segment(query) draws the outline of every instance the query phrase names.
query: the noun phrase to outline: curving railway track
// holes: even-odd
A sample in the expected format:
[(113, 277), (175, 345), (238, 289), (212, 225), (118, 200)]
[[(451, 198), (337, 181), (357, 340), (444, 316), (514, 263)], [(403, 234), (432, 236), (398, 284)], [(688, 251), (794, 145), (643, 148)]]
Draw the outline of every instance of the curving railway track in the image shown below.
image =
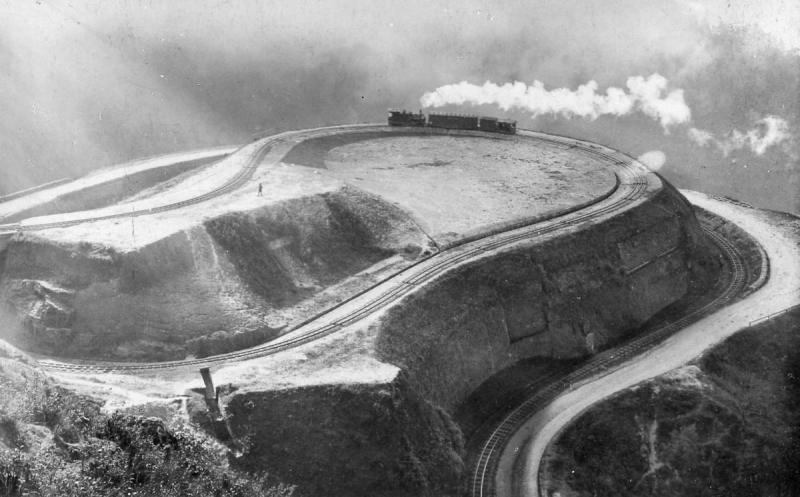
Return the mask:
[[(261, 357), (283, 351), (319, 339), (358, 321), (410, 293), (417, 286), (435, 278), (456, 266), (492, 250), (575, 226), (624, 209), (637, 200), (645, 196), (651, 181), (659, 182), (643, 165), (618, 151), (573, 139), (522, 130), (521, 135), (580, 152), (590, 157), (601, 159), (615, 166), (617, 179), (615, 189), (589, 206), (545, 221), (503, 227), (501, 232), (487, 233), (480, 238), (465, 240), (447, 247), (439, 252), (408, 267), (389, 278), (353, 296), (333, 307), (293, 327), (289, 332), (270, 342), (251, 348), (204, 358), (150, 363), (89, 362), (63, 362), (45, 358), (38, 362), (46, 369), (67, 372), (114, 372), (131, 373), (206, 366)], [(254, 160), (249, 163), (254, 168), (259, 162)], [(253, 172), (242, 172), (243, 177), (248, 177)]]
[(640, 336), (617, 348), (606, 351), (595, 356), (580, 368), (566, 375), (537, 391), (508, 414), (489, 432), (479, 452), (468, 467), (472, 467), (468, 492), (472, 497), (492, 497), (496, 495), (495, 480), (500, 458), (512, 436), (526, 421), (546, 406), (559, 395), (591, 377), (603, 376), (606, 372), (630, 358), (643, 352), (688, 325), (712, 313), (738, 297), (745, 288), (748, 272), (742, 256), (733, 244), (714, 230), (704, 227), (705, 232), (719, 248), (725, 258), (731, 273), (730, 281), (717, 297), (710, 302), (690, 312), (679, 319), (646, 334)]
[[(204, 358), (148, 363), (94, 362), (62, 362), (51, 359), (40, 359), (39, 364), (49, 370), (86, 373), (105, 372), (133, 373), (212, 365), (261, 357), (289, 349), (329, 335), (378, 311), (456, 266), (493, 250), (576, 226), (619, 211), (645, 196), (649, 186), (658, 181), (639, 163), (618, 151), (570, 138), (521, 130), (520, 135), (557, 145), (612, 164), (617, 168), (615, 188), (589, 205), (584, 205), (550, 219), (529, 221), (506, 226), (500, 230), (452, 244), (404, 269), (391, 277), (353, 296), (333, 307), (295, 326), (286, 334), (268, 343), (251, 348)], [(591, 377), (601, 376), (611, 368), (651, 347), (676, 331), (726, 305), (743, 291), (748, 271), (736, 247), (715, 231), (704, 227), (706, 232), (720, 249), (731, 270), (731, 278), (727, 285), (713, 301), (692, 311), (680, 319), (637, 338), (617, 348), (598, 354), (578, 369), (558, 378), (551, 378), (538, 382), (537, 386), (546, 385), (534, 393), (490, 430), (479, 452), (468, 467), (472, 468), (468, 493), (473, 496), (489, 497), (495, 495), (495, 476), (501, 454), (514, 433), (528, 419), (560, 394)], [(136, 211), (58, 222), (23, 225), (19, 223), (0, 225), (0, 234), (68, 226), (105, 219), (157, 213), (197, 204), (235, 190), (245, 184), (270, 151), (288, 135), (296, 132), (288, 132), (264, 140), (238, 172), (224, 184), (204, 194), (181, 201)], [(376, 125), (355, 125), (307, 130), (306, 135), (322, 130), (372, 128)]]
[[(236, 174), (221, 185), (205, 193), (183, 200), (165, 204), (155, 207), (90, 217), (71, 219), (57, 222), (29, 224), (16, 223), (0, 224), (0, 235), (6, 235), (16, 233), (20, 231), (33, 231), (66, 227), (84, 223), (110, 219), (160, 213), (201, 203), (236, 190), (244, 185), (250, 179), (257, 168), (274, 146), (282, 142), (288, 136), (299, 132), (289, 131), (263, 139), (261, 144), (252, 152), (249, 158)], [(332, 130), (371, 127), (375, 125), (345, 125), (305, 130), (301, 132), (303, 136), (322, 131), (328, 132)], [(240, 153), (250, 145), (245, 145), (231, 154), (231, 155)]]
[(110, 219), (135, 216), (145, 214), (152, 214), (164, 212), (200, 203), (238, 189), (247, 182), (265, 156), (271, 149), (270, 144), (259, 148), (236, 174), (222, 185), (206, 193), (187, 199), (151, 208), (135, 210), (122, 213), (117, 213), (87, 218), (74, 219), (57, 222), (33, 224), (10, 223), (0, 225), (0, 235), (14, 233), (18, 231), (31, 231), (67, 227), (83, 223)]

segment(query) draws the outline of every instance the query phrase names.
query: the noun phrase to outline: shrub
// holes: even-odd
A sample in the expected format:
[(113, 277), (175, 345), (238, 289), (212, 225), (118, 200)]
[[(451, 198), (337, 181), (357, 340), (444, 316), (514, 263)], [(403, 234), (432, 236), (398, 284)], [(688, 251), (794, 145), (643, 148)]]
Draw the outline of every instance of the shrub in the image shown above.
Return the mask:
[(271, 481), (267, 476), (242, 473), (228, 468), (224, 452), (190, 429), (171, 430), (159, 419), (119, 414), (105, 415), (93, 399), (73, 394), (40, 378), (18, 386), (16, 396), (2, 396), (8, 414), (0, 417), (6, 432), (18, 437), (18, 427), (28, 423), (43, 425), (52, 430), (55, 444), (32, 455), (19, 450), (0, 452), (0, 497), (132, 497), (136, 496), (195, 497), (246, 497), (253, 496), (286, 497), (292, 494), (294, 488)]
[(11, 451), (0, 451), (0, 495), (7, 497), (15, 497), (26, 495), (31, 490), (35, 489), (32, 478), (31, 466), (25, 455), (18, 450)]

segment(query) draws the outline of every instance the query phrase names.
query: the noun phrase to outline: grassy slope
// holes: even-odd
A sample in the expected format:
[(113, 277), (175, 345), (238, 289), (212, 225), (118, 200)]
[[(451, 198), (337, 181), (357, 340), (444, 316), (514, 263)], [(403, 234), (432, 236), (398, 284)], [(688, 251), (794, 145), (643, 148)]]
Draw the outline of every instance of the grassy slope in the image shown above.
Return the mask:
[(240, 497), (250, 496), (287, 497), (293, 492), (291, 488), (271, 480), (264, 474), (246, 474), (228, 468), (224, 453), (190, 428), (170, 419), (147, 418), (118, 412), (110, 414), (103, 413), (96, 401), (61, 388), (39, 370), (30, 359), (0, 339), (0, 495), (8, 497), (36, 496), (47, 497), (101, 497), (138, 495)]
[(768, 496), (797, 495), (800, 491), (800, 356), (800, 308), (780, 317), (747, 329), (724, 342), (693, 364), (621, 394), (586, 413), (568, 428), (549, 452), (542, 482), (549, 491), (558, 491), (563, 495), (631, 496), (750, 495)]
[[(672, 496), (695, 495), (800, 495), (800, 367), (800, 308), (789, 313), (746, 329), (722, 343), (690, 365), (634, 388), (596, 406), (573, 423), (547, 451), (540, 476), (543, 492), (559, 492), (562, 497), (574, 495), (655, 495)], [(800, 219), (789, 214), (770, 212), (769, 216), (775, 225), (800, 235)], [(749, 249), (744, 254), (751, 266), (756, 255)], [(722, 226), (727, 235), (739, 239), (741, 234)], [(751, 282), (759, 274), (749, 274)]]
[[(252, 346), (275, 337), (283, 327), (299, 323), (409, 265), (434, 250), (434, 244), (401, 209), (356, 188), (348, 186), (332, 191), (276, 202), (245, 211), (235, 211), (205, 220), (203, 230), (185, 230), (124, 254), (104, 248), (99, 256), (84, 254), (94, 246), (87, 243), (57, 245), (40, 241), (19, 241), (0, 254), (0, 292), (13, 314), (7, 322), (22, 321), (44, 301), (59, 304), (56, 311), (38, 314), (20, 330), (17, 343), (46, 354), (129, 360), (160, 360), (182, 358), (185, 354), (206, 355)], [(60, 294), (43, 297), (28, 280), (46, 281), (66, 290)]]

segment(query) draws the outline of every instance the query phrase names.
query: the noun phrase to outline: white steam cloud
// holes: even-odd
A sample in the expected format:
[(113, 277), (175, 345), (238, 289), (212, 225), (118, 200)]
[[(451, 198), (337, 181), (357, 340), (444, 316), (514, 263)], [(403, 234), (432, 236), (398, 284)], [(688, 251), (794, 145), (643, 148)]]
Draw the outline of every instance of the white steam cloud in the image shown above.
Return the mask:
[(726, 156), (733, 151), (747, 148), (757, 155), (763, 155), (768, 148), (779, 144), (791, 138), (787, 121), (777, 116), (771, 115), (757, 121), (755, 127), (745, 132), (734, 130), (722, 138), (716, 138), (712, 132), (692, 127), (687, 132), (688, 137), (699, 146), (714, 146)]
[(480, 86), (463, 81), (456, 84), (445, 85), (423, 95), (420, 99), (422, 107), (439, 107), (450, 104), (460, 105), (467, 104), (473, 105), (494, 104), (503, 110), (520, 109), (532, 112), (534, 117), (543, 114), (561, 115), (565, 117), (577, 116), (593, 120), (603, 115), (624, 116), (636, 110), (659, 122), (667, 133), (672, 126), (689, 122), (691, 118), (691, 110), (684, 101), (683, 90), (677, 89), (667, 92), (668, 79), (656, 73), (648, 77), (636, 76), (629, 77), (626, 82), (627, 90), (615, 87), (607, 88), (605, 94), (597, 92), (599, 86), (593, 79), (574, 90), (560, 88), (549, 90), (538, 79), (529, 86), (521, 82), (508, 83), (498, 85), (488, 81)]
[(659, 150), (653, 150), (640, 155), (637, 159), (652, 171), (656, 171), (660, 170), (666, 161), (666, 157), (665, 153)]

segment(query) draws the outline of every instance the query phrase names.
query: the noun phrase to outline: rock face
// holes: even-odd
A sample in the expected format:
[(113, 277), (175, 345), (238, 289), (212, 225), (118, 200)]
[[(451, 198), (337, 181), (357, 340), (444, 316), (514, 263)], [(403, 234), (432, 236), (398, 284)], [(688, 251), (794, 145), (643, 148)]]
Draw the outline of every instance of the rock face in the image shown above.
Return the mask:
[[(356, 189), (345, 187), (326, 193), (279, 202), (250, 211), (224, 214), (126, 253), (86, 243), (57, 244), (30, 236), (11, 241), (2, 255), (0, 297), (22, 328), (26, 343), (42, 352), (67, 356), (154, 360), (183, 357), (188, 353), (211, 354), (258, 343), (276, 336), (282, 326), (332, 304), (337, 297), (329, 288), (388, 258), (402, 267), (429, 249), (427, 237), (398, 209)], [(354, 278), (353, 289), (371, 283)]]
[[(299, 482), (300, 495), (459, 495), (465, 477), (461, 436), (451, 434), (452, 415), (469, 394), (494, 373), (522, 359), (534, 357), (573, 358), (588, 355), (623, 338), (662, 309), (683, 297), (689, 288), (713, 279), (718, 268), (689, 205), (673, 189), (661, 189), (640, 205), (610, 220), (585, 226), (561, 236), (537, 242), (525, 242), (461, 266), (428, 283), (385, 311), (378, 319), (332, 341), (312, 344), (297, 350), (298, 360), (265, 359), (257, 363), (263, 370), (244, 365), (223, 376), (242, 388), (222, 396), (235, 436), (245, 440), (248, 448), (238, 462), (247, 467), (265, 467), (286, 481)], [(328, 368), (360, 354), (401, 371), (400, 379), (379, 379), (368, 385), (337, 381)], [(352, 374), (376, 376), (374, 367), (358, 366)], [(409, 472), (409, 461), (419, 461), (419, 469)], [(285, 371), (292, 371), (296, 378), (287, 378)]]
[(400, 366), (409, 373), (412, 382), (426, 398), (451, 410), (491, 374), (522, 358), (531, 357), (571, 358), (587, 355), (621, 339), (660, 310), (686, 294), (691, 279), (697, 278), (698, 261), (705, 257), (701, 230), (688, 206), (673, 191), (661, 190), (653, 199), (639, 207), (604, 223), (534, 245), (522, 246), (449, 273), (391, 310), (382, 320), (375, 350), (381, 360)]
[(464, 444), (460, 431), (445, 412), (421, 398), (401, 375), (390, 382), (375, 384), (336, 384), (282, 389), (233, 396), (226, 409), (232, 430), (238, 436), (244, 435), (244, 455), (236, 461), (247, 470), (269, 468), (269, 472), (284, 482), (299, 485), (299, 495), (361, 496), (366, 495), (397, 496), (441, 496), (457, 485), (464, 468), (461, 459)]

